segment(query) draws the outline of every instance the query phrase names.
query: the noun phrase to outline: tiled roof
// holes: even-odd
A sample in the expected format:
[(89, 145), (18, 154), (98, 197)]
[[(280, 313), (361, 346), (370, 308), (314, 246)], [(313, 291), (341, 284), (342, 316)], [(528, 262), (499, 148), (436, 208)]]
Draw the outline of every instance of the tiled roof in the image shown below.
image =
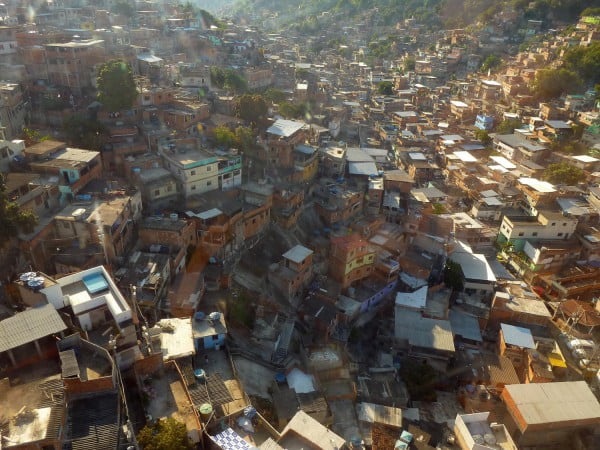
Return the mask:
[(73, 401), (69, 406), (67, 422), (67, 444), (64, 448), (70, 450), (113, 450), (118, 448), (120, 431), (119, 416), (119, 400), (117, 392)]
[(65, 330), (67, 327), (54, 307), (49, 304), (31, 308), (15, 315), (0, 322), (0, 353), (37, 340), (42, 338)]

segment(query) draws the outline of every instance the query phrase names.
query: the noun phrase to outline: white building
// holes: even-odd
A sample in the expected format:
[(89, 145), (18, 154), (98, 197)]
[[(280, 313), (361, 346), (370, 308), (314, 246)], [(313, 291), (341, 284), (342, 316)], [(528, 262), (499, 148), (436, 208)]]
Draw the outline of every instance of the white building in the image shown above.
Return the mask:
[(518, 450), (508, 431), (503, 424), (490, 422), (490, 412), (481, 412), (470, 414), (458, 414), (455, 419), (454, 432), (459, 446), (461, 450)]
[(577, 226), (578, 220), (573, 218), (567, 217), (559, 212), (551, 211), (540, 211), (537, 216), (526, 216), (518, 217), (504, 216), (502, 223), (499, 230), (500, 240), (513, 242), (518, 250), (522, 249), (525, 240), (560, 240), (567, 239), (573, 235)]
[(9, 168), (10, 164), (14, 157), (21, 154), (25, 148), (25, 144), (23, 140), (14, 140), (10, 141), (6, 140), (0, 140), (0, 173), (4, 173), (9, 172)]

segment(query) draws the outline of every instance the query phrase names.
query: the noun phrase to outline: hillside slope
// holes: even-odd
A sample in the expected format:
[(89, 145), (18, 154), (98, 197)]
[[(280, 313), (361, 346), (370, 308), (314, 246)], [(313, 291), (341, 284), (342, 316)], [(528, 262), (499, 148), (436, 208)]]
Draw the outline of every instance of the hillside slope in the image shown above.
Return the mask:
[[(326, 12), (332, 15), (339, 14), (350, 19), (357, 17), (370, 10), (375, 12), (383, 24), (390, 25), (407, 18), (414, 18), (420, 22), (447, 28), (463, 27), (478, 23), (484, 25), (502, 11), (513, 10), (517, 12), (520, 20), (543, 20), (546, 27), (574, 21), (585, 8), (600, 6), (600, 0), (427, 0), (236, 0), (232, 11), (236, 15), (250, 18), (275, 17), (274, 23), (279, 27), (300, 26), (307, 21), (313, 21)], [(326, 23), (327, 17), (318, 19)]]

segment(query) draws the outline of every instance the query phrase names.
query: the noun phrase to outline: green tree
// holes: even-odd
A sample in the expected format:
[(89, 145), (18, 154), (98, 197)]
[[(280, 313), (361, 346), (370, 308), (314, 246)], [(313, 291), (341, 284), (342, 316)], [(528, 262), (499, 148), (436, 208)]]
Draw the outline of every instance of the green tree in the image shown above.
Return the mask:
[(492, 139), (489, 135), (489, 134), (486, 130), (482, 130), (478, 129), (480, 130), (476, 130), (474, 134), (476, 139), (480, 141), (483, 145), (487, 147), (488, 146), (492, 143)]
[(264, 97), (258, 94), (247, 94), (237, 97), (235, 107), (237, 117), (251, 123), (262, 124), (266, 121), (269, 107)]
[(462, 270), (460, 265), (451, 260), (447, 260), (443, 273), (444, 277), (444, 283), (449, 287), (460, 292), (463, 288), (463, 275)]
[(137, 98), (138, 94), (131, 67), (127, 62), (120, 60), (112, 60), (105, 63), (100, 67), (97, 78), (98, 100), (110, 111), (119, 111), (131, 108)]
[(235, 129), (235, 133), (236, 145), (241, 151), (246, 152), (254, 150), (256, 146), (256, 140), (254, 131), (248, 127), (244, 127), (240, 126)]
[(301, 118), (305, 116), (308, 108), (306, 103), (297, 104), (285, 101), (279, 104), (279, 113), (284, 117), (290, 119), (297, 118)]
[(272, 88), (268, 88), (264, 94), (264, 97), (268, 100), (272, 102), (277, 104), (285, 100), (287, 97), (286, 93), (278, 89)]
[(600, 82), (600, 42), (596, 41), (585, 47), (581, 46), (577, 46), (573, 47), (566, 52), (563, 58), (563, 61), (566, 68), (576, 73), (581, 79), (591, 82)]
[(0, 174), (0, 244), (3, 245), (11, 239), (17, 237), (19, 233), (31, 233), (37, 223), (37, 217), (31, 210), (22, 210), (16, 202), (11, 201), (6, 190), (6, 185), (4, 177)]
[(393, 95), (394, 91), (392, 82), (388, 81), (383, 81), (378, 84), (378, 93), (384, 95)]
[(211, 83), (219, 88), (223, 88), (225, 83), (225, 70), (219, 67), (213, 66), (210, 69)]
[(413, 401), (436, 401), (437, 395), (435, 389), (435, 383), (437, 375), (433, 367), (426, 363), (425, 361), (421, 362), (414, 360), (403, 361), (399, 372), (408, 389), (410, 396)]
[(113, 12), (117, 14), (121, 15), (130, 19), (134, 17), (136, 12), (135, 8), (133, 4), (124, 0), (120, 0), (114, 4), (113, 8)]
[(246, 79), (240, 74), (233, 70), (228, 70), (225, 75), (225, 79), (224, 88), (230, 91), (237, 93), (242, 93), (248, 91), (248, 84)]
[(24, 127), (22, 131), (22, 139), (25, 141), (25, 145), (28, 147), (40, 142), (46, 141), (51, 139), (51, 136), (47, 135), (42, 135), (36, 130), (30, 128)]
[(514, 130), (519, 128), (523, 125), (519, 119), (504, 119), (496, 128), (496, 133), (501, 135), (504, 134), (513, 134)]
[(544, 171), (543, 175), (543, 179), (551, 183), (556, 184), (573, 185), (586, 180), (586, 176), (584, 171), (574, 166), (564, 162), (549, 165)]
[(416, 65), (416, 61), (415, 58), (412, 57), (408, 57), (404, 59), (403, 66), (404, 71), (411, 71), (415, 70)]
[(600, 8), (598, 7), (591, 7), (584, 9), (581, 14), (581, 17), (590, 16), (600, 16)]
[(582, 85), (582, 81), (576, 73), (570, 70), (563, 68), (558, 69), (544, 69), (537, 72), (534, 82), (533, 88), (535, 93), (540, 99), (545, 100), (556, 98), (566, 93), (573, 93), (579, 91)]
[(192, 450), (194, 447), (187, 434), (187, 430), (185, 424), (179, 422), (172, 418), (162, 420), (158, 420), (156, 424), (152, 425), (146, 425), (139, 433), (137, 437), (138, 442), (144, 450)]
[(492, 70), (499, 66), (502, 62), (501, 58), (499, 56), (495, 55), (489, 55), (483, 62), (481, 68), (482, 71), (487, 72), (488, 70)]
[(235, 146), (237, 141), (235, 133), (231, 129), (223, 125), (215, 127), (214, 132), (215, 140), (218, 146), (222, 146), (228, 148)]
[(295, 76), (296, 80), (301, 81), (306, 80), (308, 77), (310, 73), (309, 70), (302, 68), (296, 69)]
[(433, 207), (433, 209), (432, 213), (437, 215), (442, 214), (443, 214), (447, 211), (446, 210), (443, 204), (439, 203), (434, 203), (432, 207)]
[(234, 70), (229, 68), (223, 68), (212, 66), (210, 70), (212, 84), (220, 88), (240, 94), (248, 90), (248, 85), (246, 80), (244, 77)]
[(101, 123), (79, 115), (73, 115), (65, 120), (64, 130), (68, 143), (76, 147), (92, 150), (100, 150), (105, 141), (106, 135), (106, 129)]

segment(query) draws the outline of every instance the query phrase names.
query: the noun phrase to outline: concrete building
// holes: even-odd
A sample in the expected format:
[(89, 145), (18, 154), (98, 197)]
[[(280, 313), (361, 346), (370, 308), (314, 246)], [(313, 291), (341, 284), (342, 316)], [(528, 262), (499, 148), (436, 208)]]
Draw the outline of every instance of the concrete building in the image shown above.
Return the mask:
[(42, 175), (46, 175), (56, 178), (61, 195), (61, 204), (74, 199), (81, 189), (91, 181), (100, 178), (102, 171), (102, 163), (100, 153), (95, 151), (66, 147), (65, 143), (48, 140), (39, 143), (25, 149), (24, 154), (32, 171)]
[(242, 167), (241, 156), (236, 154), (221, 152), (210, 152), (198, 148), (194, 145), (173, 144), (166, 142), (159, 146), (159, 152), (163, 158), (166, 167), (177, 180), (178, 190), (186, 199), (192, 196), (219, 189), (226, 190), (241, 185), (242, 175)]
[(70, 89), (74, 93), (81, 95), (84, 89), (95, 87), (95, 74), (96, 66), (104, 62), (106, 55), (102, 40), (82, 40), (62, 43), (53, 43), (45, 45), (48, 81), (53, 85)]
[(283, 253), (281, 262), (273, 264), (269, 269), (268, 279), (285, 297), (289, 302), (294, 302), (302, 298), (303, 292), (313, 278), (313, 251), (301, 245), (297, 245), (285, 253)]
[(507, 385), (502, 393), (502, 399), (509, 413), (506, 417), (505, 423), (515, 442), (520, 447), (553, 446), (562, 445), (569, 448), (579, 432), (593, 432), (600, 424), (600, 404), (584, 380), (572, 382), (539, 383), (529, 384)]
[(528, 160), (541, 163), (547, 154), (547, 148), (544, 146), (524, 138), (516, 134), (511, 135), (497, 135), (494, 139), (494, 150), (500, 152), (510, 160), (517, 162)]
[(375, 252), (358, 234), (352, 234), (347, 236), (331, 238), (331, 248), (329, 262), (330, 274), (336, 281), (340, 282), (344, 290), (356, 281), (369, 277), (373, 273), (375, 262)]
[(505, 426), (503, 424), (493, 422), (489, 411), (469, 414), (458, 414), (455, 419), (454, 424), (454, 432), (459, 446), (461, 450), (517, 450), (517, 447)]
[[(6, 82), (0, 82), (0, 138), (4, 134), (4, 139), (15, 139), (21, 136), (29, 108), (29, 104), (24, 97), (22, 88), (19, 84)], [(0, 48), (3, 46), (0, 41)]]
[[(559, 212), (549, 211), (540, 211), (536, 217), (530, 216), (504, 216), (499, 230), (498, 241), (502, 243), (507, 242), (511, 242), (516, 250), (523, 250), (528, 241), (537, 241), (566, 240), (573, 235), (576, 229), (578, 220), (565, 216)], [(533, 248), (529, 249), (531, 257), (535, 257), (535, 252)]]

